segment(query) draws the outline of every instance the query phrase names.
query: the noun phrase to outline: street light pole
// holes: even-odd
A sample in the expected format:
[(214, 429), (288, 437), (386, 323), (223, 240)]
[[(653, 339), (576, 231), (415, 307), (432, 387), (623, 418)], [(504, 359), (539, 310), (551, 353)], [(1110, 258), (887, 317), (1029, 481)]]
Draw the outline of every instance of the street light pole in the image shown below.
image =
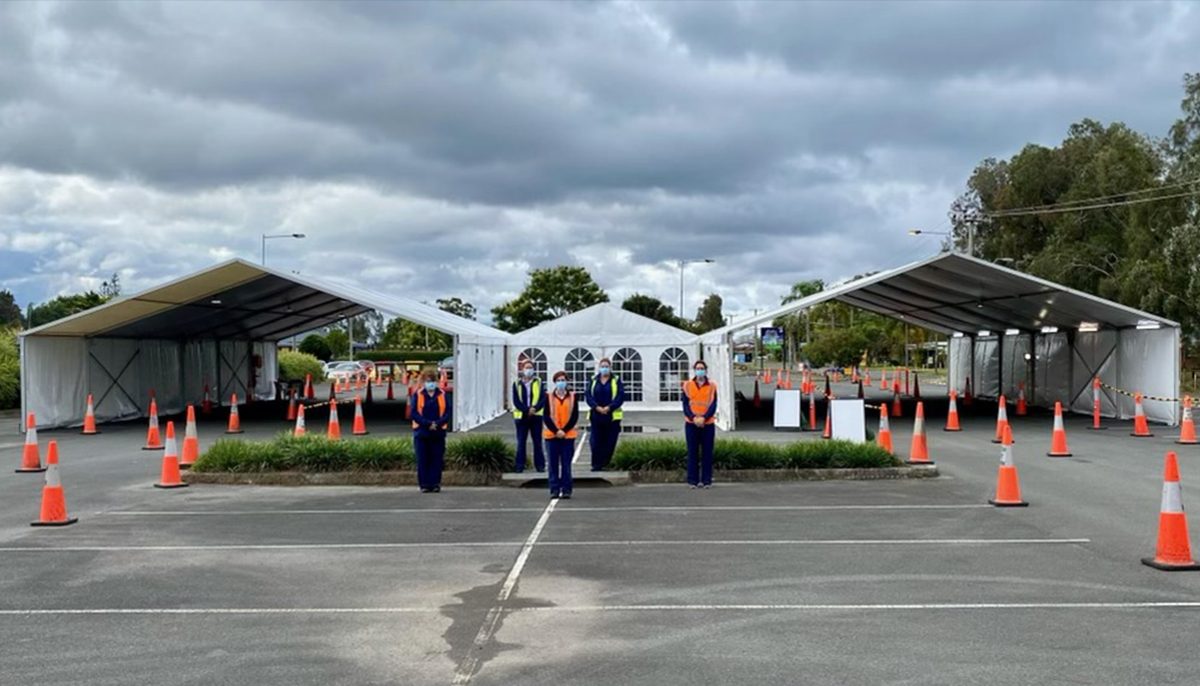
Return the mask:
[(292, 233), (288, 234), (261, 234), (261, 264), (265, 266), (266, 262), (266, 255), (267, 239), (273, 239), (284, 238), (301, 239), (306, 238), (306, 234), (302, 233)]
[(680, 283), (678, 316), (681, 320), (685, 318), (684, 311), (684, 268), (687, 264), (698, 263), (710, 264), (716, 261), (710, 258), (703, 258), (701, 259), (682, 259), (678, 260), (679, 273)]

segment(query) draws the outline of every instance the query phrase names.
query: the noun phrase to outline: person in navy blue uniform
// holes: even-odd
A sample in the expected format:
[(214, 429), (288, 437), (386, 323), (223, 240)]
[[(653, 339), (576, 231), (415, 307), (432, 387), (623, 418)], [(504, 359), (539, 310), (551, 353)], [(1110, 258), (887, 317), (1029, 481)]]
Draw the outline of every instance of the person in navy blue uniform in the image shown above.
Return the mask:
[(710, 488), (712, 483), (713, 460), (717, 401), (716, 387), (707, 377), (707, 364), (702, 360), (697, 360), (694, 365), (694, 376), (684, 384), (682, 404), (685, 418), (684, 430), (687, 446), (687, 481), (692, 488)]
[(549, 454), (548, 477), (551, 499), (568, 499), (572, 497), (573, 485), (571, 462), (574, 456), (574, 446), (577, 435), (578, 407), (575, 394), (568, 390), (567, 375), (563, 370), (554, 374), (554, 389), (548, 397), (544, 420), (544, 436)]
[(412, 409), (412, 422), (418, 482), (421, 493), (439, 493), (443, 469), (446, 444), (446, 434), (449, 429), (451, 420), (451, 409), (445, 392), (440, 389), (433, 373), (427, 371), (422, 376), (423, 385), (409, 399)]
[(512, 384), (512, 414), (516, 431), (517, 444), (515, 466), (515, 471), (519, 473), (524, 471), (527, 460), (526, 440), (532, 440), (535, 469), (539, 472), (545, 471), (545, 458), (543, 450), (542, 429), (543, 431), (542, 416), (546, 406), (546, 394), (541, 380), (535, 376), (534, 363), (526, 359), (521, 366), (521, 377)]
[(590, 411), (590, 422), (589, 443), (591, 454), (591, 471), (599, 471), (607, 467), (615, 451), (620, 432), (623, 415), (622, 407), (625, 400), (625, 390), (623, 384), (619, 378), (611, 374), (611, 361), (607, 358), (602, 358), (598, 364), (596, 376), (590, 381), (585, 394), (585, 399)]

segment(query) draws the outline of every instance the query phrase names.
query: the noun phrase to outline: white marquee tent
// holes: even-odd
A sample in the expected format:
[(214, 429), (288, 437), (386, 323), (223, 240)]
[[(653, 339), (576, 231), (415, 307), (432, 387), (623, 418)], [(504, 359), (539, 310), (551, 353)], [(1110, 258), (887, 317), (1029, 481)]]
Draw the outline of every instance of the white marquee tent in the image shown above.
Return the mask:
[[(1091, 379), (1098, 375), (1106, 385), (1151, 396), (1177, 398), (1179, 393), (1180, 329), (1175, 322), (980, 259), (957, 253), (946, 253), (837, 286), (702, 336), (706, 358), (713, 367), (728, 371), (718, 374), (721, 427), (734, 428), (731, 350), (734, 333), (832, 299), (949, 335), (949, 384), (961, 392), (970, 377), (977, 397), (995, 398), (1002, 393), (1014, 398), (1022, 382), (1032, 403), (1050, 408), (1058, 400), (1069, 410), (1090, 414), (1092, 407)], [(1111, 417), (1130, 418), (1135, 410), (1132, 397), (1106, 389), (1102, 393), (1102, 414)], [(1147, 400), (1144, 409), (1151, 420), (1175, 425), (1180, 410), (1175, 402)]]
[(532, 359), (539, 376), (544, 379), (558, 370), (566, 370), (573, 390), (583, 392), (588, 379), (595, 374), (596, 361), (606, 356), (612, 360), (614, 373), (620, 376), (626, 388), (628, 410), (647, 410), (678, 409), (682, 382), (688, 378), (690, 368), (699, 354), (699, 338), (694, 334), (628, 311), (609, 303), (602, 303), (545, 323), (513, 335), (510, 341), (508, 369), (515, 373), (519, 360)]
[(232, 394), (260, 399), (272, 398), (277, 374), (276, 341), (375, 309), (452, 335), (456, 367), (454, 417), (455, 430), (467, 430), (505, 412), (504, 367), (508, 334), (421, 303), (326, 280), (284, 272), (234, 259), (136, 294), (128, 296), (21, 333), (22, 414), (35, 412), (39, 426), (68, 426), (82, 423), (87, 393), (94, 394), (98, 422), (145, 417), (152, 390), (162, 414), (180, 413), (188, 403), (200, 403), (206, 384), (217, 401), (227, 402)]

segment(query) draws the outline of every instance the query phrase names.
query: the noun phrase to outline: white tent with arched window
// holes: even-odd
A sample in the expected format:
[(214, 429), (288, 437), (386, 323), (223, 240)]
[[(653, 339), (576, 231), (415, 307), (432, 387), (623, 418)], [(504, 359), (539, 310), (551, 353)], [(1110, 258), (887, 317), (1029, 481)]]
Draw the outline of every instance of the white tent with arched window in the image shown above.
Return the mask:
[(533, 361), (538, 376), (545, 379), (558, 370), (566, 371), (573, 390), (582, 393), (600, 358), (612, 359), (614, 373), (621, 377), (626, 389), (628, 410), (674, 410), (679, 407), (681, 383), (688, 378), (691, 365), (699, 356), (699, 339), (695, 334), (628, 311), (610, 303), (601, 303), (513, 335), (509, 348), (509, 368), (513, 369), (527, 358)]

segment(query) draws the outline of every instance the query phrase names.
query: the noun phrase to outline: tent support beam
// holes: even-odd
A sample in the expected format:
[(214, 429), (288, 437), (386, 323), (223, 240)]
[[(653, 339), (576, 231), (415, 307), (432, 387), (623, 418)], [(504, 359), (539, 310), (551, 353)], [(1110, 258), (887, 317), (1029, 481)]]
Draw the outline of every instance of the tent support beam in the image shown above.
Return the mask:
[(139, 404), (121, 384), (119, 380), (128, 369), (133, 362), (141, 354), (141, 344), (138, 340), (138, 347), (133, 353), (115, 377), (99, 359), (90, 351), (90, 340), (89, 345), (88, 355), (96, 364), (105, 375), (111, 380), (111, 384), (94, 404), (99, 407), (106, 397), (110, 394), (114, 387), (120, 390), (131, 403), (141, 411), (141, 407)]

